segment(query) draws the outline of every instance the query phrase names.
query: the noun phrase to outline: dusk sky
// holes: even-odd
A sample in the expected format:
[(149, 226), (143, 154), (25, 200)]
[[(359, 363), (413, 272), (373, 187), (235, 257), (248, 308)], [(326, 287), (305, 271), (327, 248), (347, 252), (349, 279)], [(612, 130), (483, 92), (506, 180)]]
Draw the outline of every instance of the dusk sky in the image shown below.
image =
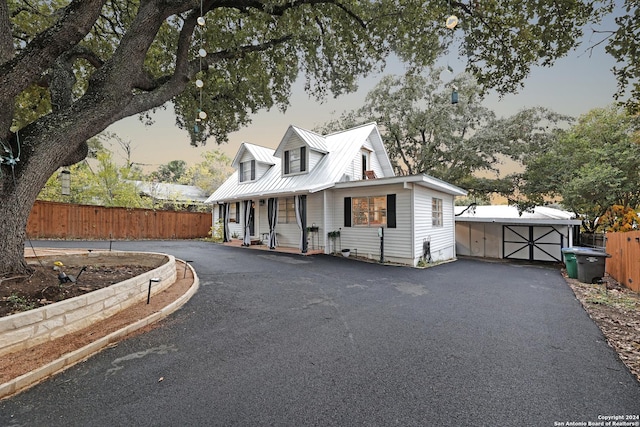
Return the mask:
[[(614, 102), (613, 95), (616, 89), (616, 82), (611, 71), (614, 62), (604, 51), (604, 45), (600, 45), (592, 52), (587, 52), (587, 47), (599, 41), (587, 28), (584, 44), (550, 68), (535, 68), (520, 92), (500, 98), (494, 93), (490, 93), (483, 103), (501, 117), (508, 117), (525, 108), (539, 106), (546, 107), (560, 113), (577, 117), (594, 108), (604, 107)], [(357, 92), (328, 100), (321, 104), (307, 96), (302, 87), (303, 79), (299, 79), (292, 91), (291, 105), (284, 114), (276, 110), (261, 112), (255, 115), (251, 124), (237, 132), (230, 134), (229, 143), (219, 146), (232, 159), (242, 141), (275, 148), (280, 141), (288, 126), (292, 124), (309, 130), (339, 116), (342, 112), (358, 108), (367, 94), (375, 85), (382, 75), (378, 74), (361, 80)], [(184, 160), (190, 165), (201, 161), (201, 153), (218, 147), (212, 140), (204, 147), (194, 148), (190, 146), (187, 133), (177, 128), (171, 105), (166, 111), (155, 114), (156, 123), (149, 127), (143, 125), (136, 116), (122, 120), (107, 129), (126, 141), (131, 141), (133, 146), (132, 161), (146, 165), (145, 170), (150, 171), (172, 160)], [(383, 74), (404, 74), (403, 64), (391, 60)], [(463, 71), (464, 63), (451, 54), (448, 60), (456, 74)]]

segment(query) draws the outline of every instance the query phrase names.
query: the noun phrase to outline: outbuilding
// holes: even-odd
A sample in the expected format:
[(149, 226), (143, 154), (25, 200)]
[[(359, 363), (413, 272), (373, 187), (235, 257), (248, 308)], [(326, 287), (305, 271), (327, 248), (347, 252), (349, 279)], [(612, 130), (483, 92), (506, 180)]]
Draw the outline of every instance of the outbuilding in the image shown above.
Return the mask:
[(488, 206), (456, 206), (456, 251), (457, 255), (506, 259), (559, 262), (563, 261), (561, 248), (573, 246), (574, 237), (581, 223), (573, 213), (546, 206), (537, 206), (532, 211), (519, 212), (516, 206), (498, 205)]

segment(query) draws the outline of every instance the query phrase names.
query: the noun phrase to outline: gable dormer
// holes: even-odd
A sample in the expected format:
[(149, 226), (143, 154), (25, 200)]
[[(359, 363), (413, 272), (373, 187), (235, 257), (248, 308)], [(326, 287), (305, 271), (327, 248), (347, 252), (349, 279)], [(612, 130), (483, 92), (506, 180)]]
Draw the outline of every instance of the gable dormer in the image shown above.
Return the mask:
[(281, 169), (281, 173), (283, 177), (305, 174), (311, 171), (315, 166), (328, 152), (326, 142), (321, 135), (292, 126), (290, 126), (284, 136), (274, 154), (282, 160)]
[(273, 156), (273, 150), (245, 142), (243, 142), (232, 163), (233, 167), (238, 170), (238, 180), (240, 184), (254, 182), (260, 179), (271, 167), (275, 165), (275, 159)]

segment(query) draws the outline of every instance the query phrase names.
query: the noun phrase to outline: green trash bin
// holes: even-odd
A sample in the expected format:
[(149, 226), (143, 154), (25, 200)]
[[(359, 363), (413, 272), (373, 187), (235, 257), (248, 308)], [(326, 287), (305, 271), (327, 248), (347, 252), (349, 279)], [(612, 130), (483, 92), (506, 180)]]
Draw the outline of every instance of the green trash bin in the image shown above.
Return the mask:
[(564, 259), (568, 277), (574, 279), (578, 279), (577, 264), (577, 258), (575, 252), (569, 251), (563, 251)]

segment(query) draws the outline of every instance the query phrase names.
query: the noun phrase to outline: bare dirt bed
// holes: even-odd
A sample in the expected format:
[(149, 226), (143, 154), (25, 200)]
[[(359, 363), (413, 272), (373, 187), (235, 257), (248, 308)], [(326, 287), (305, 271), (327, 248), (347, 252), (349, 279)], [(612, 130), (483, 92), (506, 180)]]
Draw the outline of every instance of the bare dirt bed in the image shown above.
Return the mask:
[[(63, 267), (56, 271), (51, 266), (34, 265), (32, 274), (25, 276), (0, 277), (0, 317), (36, 308), (77, 296), (115, 284), (144, 273), (154, 268), (153, 267), (132, 265), (112, 266), (88, 265), (83, 272), (80, 267)], [(73, 282), (61, 283), (57, 276), (62, 272), (68, 276), (77, 279)]]
[[(81, 348), (99, 339), (149, 316), (161, 310), (182, 296), (193, 284), (194, 278), (190, 270), (185, 271), (186, 266), (180, 262), (176, 263), (177, 280), (168, 288), (152, 297), (149, 304), (144, 301), (134, 305), (102, 321), (96, 323), (87, 328), (55, 340), (51, 341), (23, 350), (2, 356), (3, 362), (0, 366), (0, 385), (7, 382), (59, 358), (66, 354)], [(106, 274), (104, 272), (92, 278), (92, 285), (97, 289), (113, 284), (113, 273)], [(125, 266), (117, 268), (125, 279), (134, 272), (134, 267)], [(135, 334), (150, 330), (158, 324), (151, 324), (133, 333)], [(84, 272), (79, 281), (84, 288)], [(141, 267), (144, 272), (153, 267)]]
[(617, 353), (622, 361), (636, 377), (640, 382), (640, 295), (619, 284), (610, 277), (606, 277), (603, 284), (588, 284), (582, 283), (575, 279), (565, 278), (568, 284), (591, 318), (600, 328), (610, 345)]

